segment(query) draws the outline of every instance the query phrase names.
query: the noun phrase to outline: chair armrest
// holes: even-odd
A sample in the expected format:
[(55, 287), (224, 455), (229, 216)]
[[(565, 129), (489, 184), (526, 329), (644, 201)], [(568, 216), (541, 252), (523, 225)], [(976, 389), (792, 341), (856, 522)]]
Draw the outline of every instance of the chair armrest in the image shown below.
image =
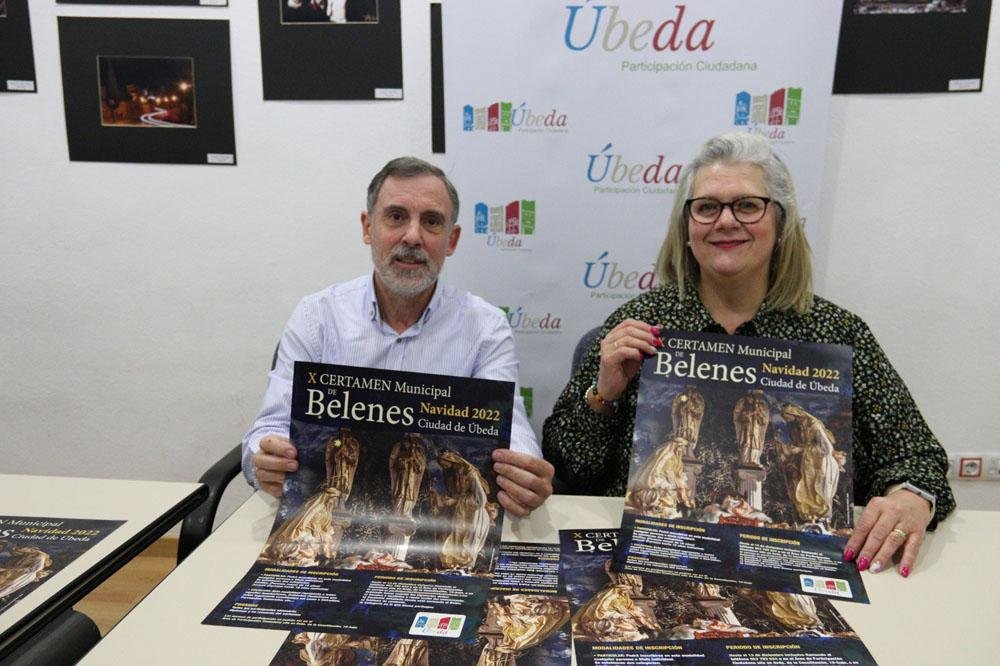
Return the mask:
[(218, 507), (222, 496), (230, 481), (242, 473), (241, 465), (242, 455), (241, 445), (236, 445), (205, 472), (198, 481), (208, 486), (209, 494), (205, 502), (183, 520), (178, 544), (177, 563), (180, 564), (211, 533)]

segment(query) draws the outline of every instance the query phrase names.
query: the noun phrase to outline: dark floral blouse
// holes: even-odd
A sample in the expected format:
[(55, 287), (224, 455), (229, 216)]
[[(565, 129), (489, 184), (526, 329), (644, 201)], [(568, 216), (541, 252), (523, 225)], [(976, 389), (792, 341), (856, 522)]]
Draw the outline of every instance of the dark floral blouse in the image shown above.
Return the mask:
[[(946, 477), (947, 455), (925, 422), (902, 380), (890, 363), (866, 324), (857, 316), (817, 296), (812, 307), (805, 315), (761, 309), (753, 319), (738, 327), (736, 334), (853, 346), (853, 435), (854, 495), (863, 504), (897, 483), (908, 481), (936, 496), (936, 509), (930, 528), (950, 513), (956, 505)], [(597, 379), (600, 340), (623, 319), (632, 318), (670, 330), (725, 333), (691, 289), (681, 301), (675, 285), (663, 285), (624, 304), (611, 315), (543, 424), (543, 456), (555, 466), (556, 477), (577, 494), (624, 495), (627, 483), (638, 389), (638, 376), (629, 384), (614, 413), (605, 417), (592, 411), (584, 400), (585, 390)]]

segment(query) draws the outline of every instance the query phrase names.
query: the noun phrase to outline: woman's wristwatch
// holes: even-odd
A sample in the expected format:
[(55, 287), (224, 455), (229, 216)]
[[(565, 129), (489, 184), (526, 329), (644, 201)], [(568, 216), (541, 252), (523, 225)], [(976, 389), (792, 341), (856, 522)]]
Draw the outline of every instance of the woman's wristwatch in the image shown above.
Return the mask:
[(930, 503), (931, 507), (931, 516), (934, 516), (936, 509), (936, 496), (933, 494), (907, 481), (901, 483), (895, 484), (887, 488), (885, 494), (887, 496), (899, 490), (907, 490), (915, 494)]
[(608, 400), (601, 396), (598, 390), (596, 381), (589, 386), (585, 392), (584, 397), (586, 404), (594, 411), (602, 415), (608, 415), (612, 413), (616, 410), (618, 404), (618, 400)]

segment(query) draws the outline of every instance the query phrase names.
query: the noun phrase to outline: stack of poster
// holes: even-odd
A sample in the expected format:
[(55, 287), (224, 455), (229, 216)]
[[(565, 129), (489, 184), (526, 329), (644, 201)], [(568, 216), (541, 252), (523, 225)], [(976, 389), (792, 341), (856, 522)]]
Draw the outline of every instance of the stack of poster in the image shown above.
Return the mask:
[(618, 530), (576, 529), (560, 531), (562, 578), (573, 610), (572, 627), (577, 666), (658, 666), (670, 664), (784, 666), (823, 664), (827, 666), (868, 666), (876, 663), (857, 635), (827, 599), (801, 594), (790, 594), (666, 577), (614, 572), (610, 561), (618, 542)]
[(290, 434), (298, 453), (299, 471), (288, 476), (272, 532), (253, 567), (205, 620), (207, 624), (270, 628), (365, 637), (473, 641), (483, 619), (493, 569), (497, 562), (502, 513), (492, 461), (493, 449), (509, 446), (513, 383), (308, 363), (295, 363)]
[(126, 521), (13, 516), (0, 516), (0, 613), (6, 611), (41, 584), (47, 578), (61, 570), (124, 523)]
[(379, 666), (415, 666), (423, 664), (451, 664), (455, 666), (482, 664), (502, 666), (568, 666), (571, 662), (569, 626), (570, 608), (568, 598), (559, 592), (559, 546), (552, 544), (522, 543), (501, 543), (485, 620), (479, 628), (477, 640), (465, 642), (406, 638), (391, 639), (311, 632), (291, 632), (271, 662), (271, 666), (297, 666), (303, 663), (337, 663)]
[(562, 536), (567, 588), (576, 603), (573, 630), (580, 664), (720, 663), (737, 664), (874, 664), (861, 642), (824, 597), (867, 603), (868, 598), (857, 569), (841, 557), (853, 525), (851, 469), (852, 349), (844, 346), (697, 333), (664, 332), (662, 350), (643, 363), (620, 545), (617, 531), (573, 531)]

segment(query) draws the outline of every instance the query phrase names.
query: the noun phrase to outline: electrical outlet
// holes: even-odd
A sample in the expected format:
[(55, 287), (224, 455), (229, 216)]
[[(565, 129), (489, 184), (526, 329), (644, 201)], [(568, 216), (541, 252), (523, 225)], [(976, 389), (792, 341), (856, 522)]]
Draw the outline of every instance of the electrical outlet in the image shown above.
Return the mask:
[(949, 453), (947, 455), (948, 468), (946, 477), (950, 480), (958, 479), (958, 472), (957, 474), (959, 458), (957, 454)]
[(957, 466), (957, 478), (961, 480), (979, 480), (983, 478), (984, 468), (984, 454), (980, 453), (969, 453), (965, 454), (959, 454)]
[(984, 454), (983, 480), (992, 481), (1000, 481), (1000, 454), (996, 453)]

